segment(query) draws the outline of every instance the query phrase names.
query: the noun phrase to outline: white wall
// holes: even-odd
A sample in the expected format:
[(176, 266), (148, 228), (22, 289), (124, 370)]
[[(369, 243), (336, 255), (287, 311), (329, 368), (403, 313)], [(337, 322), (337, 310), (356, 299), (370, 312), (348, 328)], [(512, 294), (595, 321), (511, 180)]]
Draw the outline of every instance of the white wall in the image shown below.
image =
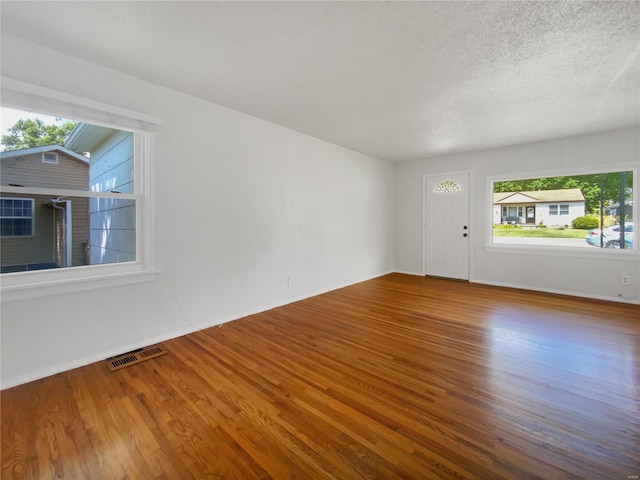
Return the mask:
[[(162, 118), (155, 146), (156, 230), (156, 262), (161, 272), (155, 282), (22, 300), (2, 301), (2, 384), (5, 388), (130, 349), (380, 275), (393, 270), (393, 169), (392, 165), (180, 93), (161, 88), (69, 56), (3, 34), (2, 41), (2, 75)], [(287, 286), (287, 275), (293, 275), (293, 286)]]
[[(397, 271), (422, 274), (423, 175), (459, 171), (471, 171), (470, 250), (470, 281), (636, 303), (640, 300), (640, 254), (637, 248), (633, 254), (598, 250), (578, 253), (497, 247), (488, 248), (492, 215), (491, 196), (488, 191), (488, 179), (506, 175), (516, 178), (530, 178), (541, 174), (558, 175), (577, 173), (576, 169), (588, 169), (613, 168), (617, 171), (639, 168), (640, 151), (638, 127), (542, 142), (454, 155), (433, 159), (397, 164), (395, 168), (395, 266)], [(620, 275), (630, 275), (631, 286), (621, 286)]]
[[(540, 203), (536, 204), (536, 214), (535, 223), (536, 225), (541, 222), (547, 226), (571, 226), (574, 219), (584, 216), (585, 212), (584, 202), (568, 202), (560, 202)], [(569, 213), (564, 215), (560, 213), (560, 205), (568, 205)], [(557, 214), (553, 215), (550, 212), (550, 205), (555, 205), (557, 209)]]

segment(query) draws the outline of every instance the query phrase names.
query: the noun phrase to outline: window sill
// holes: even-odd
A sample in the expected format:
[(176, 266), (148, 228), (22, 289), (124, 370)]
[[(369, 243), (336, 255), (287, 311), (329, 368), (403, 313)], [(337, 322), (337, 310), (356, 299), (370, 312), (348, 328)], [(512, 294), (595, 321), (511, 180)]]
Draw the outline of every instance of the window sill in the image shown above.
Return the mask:
[(129, 264), (107, 265), (84, 267), (72, 267), (61, 270), (51, 270), (3, 274), (1, 278), (0, 294), (2, 302), (16, 301), (46, 296), (50, 296), (123, 286), (135, 284), (152, 282), (156, 280), (158, 271), (144, 268), (143, 264), (131, 263)]
[(549, 256), (568, 257), (586, 259), (602, 259), (629, 262), (640, 262), (640, 253), (636, 250), (620, 250), (602, 249), (594, 247), (584, 247), (578, 248), (572, 247), (552, 246), (530, 245), (506, 244), (495, 244), (491, 243), (484, 246), (485, 251), (491, 253), (499, 253), (523, 255)]

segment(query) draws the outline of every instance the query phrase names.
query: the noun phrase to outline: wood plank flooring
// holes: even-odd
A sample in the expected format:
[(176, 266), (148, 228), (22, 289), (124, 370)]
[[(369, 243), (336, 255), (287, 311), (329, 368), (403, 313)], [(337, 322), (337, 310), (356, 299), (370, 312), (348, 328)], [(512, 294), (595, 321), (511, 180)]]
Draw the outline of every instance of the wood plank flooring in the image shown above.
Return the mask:
[(170, 354), (111, 373), (101, 362), (1, 392), (2, 479), (17, 479), (379, 479), (632, 479), (640, 476), (640, 307), (398, 274), (392, 274), (163, 343)]

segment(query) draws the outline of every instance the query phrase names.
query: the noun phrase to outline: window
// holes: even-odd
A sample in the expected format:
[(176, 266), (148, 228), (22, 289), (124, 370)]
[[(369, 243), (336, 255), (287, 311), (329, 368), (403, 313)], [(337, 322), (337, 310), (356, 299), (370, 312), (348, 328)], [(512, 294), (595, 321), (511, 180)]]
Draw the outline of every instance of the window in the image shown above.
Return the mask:
[(17, 200), (19, 204), (3, 202), (2, 222), (3, 234), (0, 247), (3, 298), (21, 298), (53, 292), (73, 291), (153, 280), (152, 200), (150, 196), (151, 160), (157, 118), (143, 114), (2, 77), (2, 106), (79, 121), (63, 145), (50, 145), (1, 152), (2, 168), (0, 191), (4, 200)]
[(523, 206), (502, 206), (502, 223), (519, 223), (523, 214)]
[[(634, 221), (636, 210), (634, 183), (637, 172), (633, 170), (564, 176), (498, 180), (490, 182), (492, 194), (493, 225), (491, 231), (491, 244), (496, 245), (518, 245), (518, 248), (538, 247), (542, 248), (557, 247), (577, 249), (585, 253), (598, 251), (593, 247), (626, 250), (637, 249), (637, 238), (634, 229)], [(527, 215), (522, 217), (523, 208)]]
[(567, 204), (551, 204), (553, 205), (549, 205), (549, 215), (569, 215), (569, 205)]
[(58, 154), (55, 152), (43, 152), (42, 155), (42, 161), (43, 163), (52, 164), (58, 164)]
[[(131, 132), (79, 122), (62, 146), (44, 146), (35, 148), (54, 148), (58, 151), (42, 151), (41, 158), (56, 159), (55, 169), (42, 164), (34, 153), (34, 148), (24, 148), (2, 152), (1, 173), (3, 190), (9, 182), (20, 185), (19, 190), (28, 194), (39, 194), (45, 197), (23, 210), (21, 200), (8, 200), (6, 210), (12, 216), (6, 220), (4, 237), (32, 236), (32, 211), (44, 219), (34, 241), (3, 240), (0, 251), (0, 265), (6, 273), (8, 265), (16, 272), (19, 265), (33, 265), (27, 260), (37, 257), (42, 260), (41, 265), (60, 267), (95, 265), (136, 261), (136, 201), (134, 163), (134, 136)], [(15, 254), (16, 250), (22, 252), (24, 261)], [(24, 212), (28, 212), (29, 218), (19, 218)]]
[(21, 198), (0, 198), (0, 236), (4, 238), (19, 237), (28, 237), (32, 236), (34, 231), (33, 218), (33, 208), (34, 200)]
[(460, 192), (461, 188), (458, 183), (452, 180), (445, 180), (440, 182), (434, 187), (433, 192), (436, 193), (441, 193)]

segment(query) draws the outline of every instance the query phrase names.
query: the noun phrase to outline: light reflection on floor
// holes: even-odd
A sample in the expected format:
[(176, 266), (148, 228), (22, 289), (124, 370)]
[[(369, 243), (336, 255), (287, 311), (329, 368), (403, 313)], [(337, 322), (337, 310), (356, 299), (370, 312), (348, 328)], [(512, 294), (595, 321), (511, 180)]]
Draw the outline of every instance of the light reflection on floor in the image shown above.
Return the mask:
[[(628, 331), (615, 332), (609, 325), (606, 329), (599, 327), (597, 318), (587, 318), (583, 315), (575, 315), (575, 323), (567, 319), (567, 312), (562, 313), (562, 320), (553, 317), (548, 309), (537, 311), (506, 306), (494, 309), (491, 314), (488, 343), (491, 358), (490, 383), (493, 394), (501, 397), (512, 396), (516, 399), (520, 398), (519, 390), (543, 397), (553, 396), (556, 403), (561, 396), (569, 406), (577, 407), (579, 403), (585, 403), (583, 397), (590, 399), (591, 408), (598, 405), (611, 403), (619, 405), (623, 398), (638, 399), (638, 369), (634, 362), (636, 357), (637, 337), (628, 336)], [(638, 400), (627, 400), (626, 407), (636, 412), (640, 412)]]

